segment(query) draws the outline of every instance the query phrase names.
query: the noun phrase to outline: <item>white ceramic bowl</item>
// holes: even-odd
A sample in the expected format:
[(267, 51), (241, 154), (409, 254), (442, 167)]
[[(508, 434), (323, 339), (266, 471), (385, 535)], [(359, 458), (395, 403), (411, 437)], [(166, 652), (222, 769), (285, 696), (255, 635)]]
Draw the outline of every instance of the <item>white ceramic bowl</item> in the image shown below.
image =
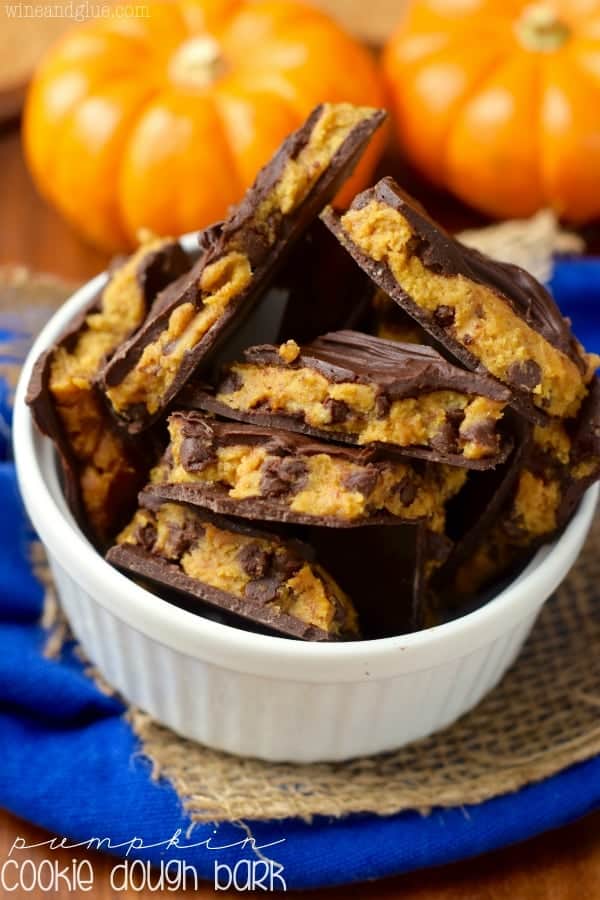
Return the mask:
[[(85, 652), (112, 685), (127, 699), (182, 735), (229, 752), (272, 760), (307, 761), (337, 760), (390, 750), (439, 730), (473, 707), (493, 688), (517, 656), (541, 608), (575, 562), (592, 521), (598, 494), (597, 486), (589, 490), (569, 526), (555, 543), (540, 550), (518, 579), (486, 605), (455, 621), (410, 635), (336, 645), (318, 645), (247, 632), (202, 618), (168, 603), (140, 587), (108, 565), (83, 536), (67, 508), (58, 481), (55, 455), (51, 442), (37, 433), (24, 399), (34, 359), (54, 341), (74, 315), (103, 284), (103, 274), (80, 289), (53, 317), (37, 339), (25, 364), (16, 395), (14, 417), (14, 448), (19, 481), (26, 508), (48, 554), (62, 606)], [(185, 239), (188, 249), (193, 248), (193, 238)]]

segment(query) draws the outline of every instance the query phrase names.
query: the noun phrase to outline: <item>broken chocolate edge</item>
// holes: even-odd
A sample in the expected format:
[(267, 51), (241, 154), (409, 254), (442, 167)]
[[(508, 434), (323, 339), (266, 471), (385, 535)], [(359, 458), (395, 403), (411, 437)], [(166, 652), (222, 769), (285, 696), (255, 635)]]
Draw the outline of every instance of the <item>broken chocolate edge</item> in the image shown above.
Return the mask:
[[(158, 418), (196, 370), (227, 337), (242, 324), (261, 294), (268, 287), (268, 279), (276, 274), (292, 247), (354, 169), (372, 136), (385, 120), (385, 110), (376, 110), (355, 126), (335, 153), (327, 167), (302, 203), (286, 220), (290, 228), (278, 236), (265, 261), (256, 268), (249, 286), (231, 301), (224, 313), (185, 357), (170, 387), (163, 395), (158, 410), (150, 415), (145, 408), (133, 407), (129, 419), (122, 414), (114, 413), (132, 433), (142, 431)], [(116, 354), (100, 375), (99, 382), (103, 391), (118, 385), (135, 366), (147, 345), (156, 339), (176, 307), (185, 302), (194, 302), (193, 297), (183, 297), (161, 310), (156, 321), (147, 321), (146, 326)], [(279, 157), (287, 159), (282, 146), (272, 161), (273, 167), (281, 164)], [(208, 250), (205, 261), (212, 262), (212, 251)], [(222, 228), (227, 231), (227, 221)], [(313, 124), (307, 134), (312, 132)]]
[(295, 512), (281, 502), (255, 497), (239, 499), (227, 497), (227, 490), (222, 486), (191, 483), (167, 483), (152, 484), (147, 490), (163, 500), (189, 504), (195, 507), (207, 508), (216, 513), (256, 520), (339, 528), (349, 528), (376, 525), (415, 525), (423, 521), (425, 517), (402, 518), (391, 513), (380, 513), (362, 516), (350, 519), (332, 515), (313, 515)]
[(526, 392), (504, 382), (495, 376), (472, 354), (459, 342), (452, 338), (445, 329), (438, 325), (413, 301), (408, 293), (404, 291), (385, 262), (376, 262), (359, 248), (346, 233), (341, 223), (341, 216), (328, 207), (321, 215), (322, 219), (364, 272), (382, 289), (414, 320), (464, 365), (471, 371), (494, 380), (504, 388), (508, 388), (512, 395), (510, 405), (533, 423), (543, 425), (551, 421), (549, 414), (535, 406)]
[(137, 546), (124, 544), (111, 547), (105, 557), (108, 562), (124, 570), (138, 575), (185, 595), (198, 598), (217, 608), (232, 613), (256, 624), (264, 625), (288, 637), (314, 641), (335, 642), (342, 639), (314, 626), (308, 625), (285, 613), (278, 613), (248, 599), (242, 599), (188, 576), (175, 564), (159, 558)]

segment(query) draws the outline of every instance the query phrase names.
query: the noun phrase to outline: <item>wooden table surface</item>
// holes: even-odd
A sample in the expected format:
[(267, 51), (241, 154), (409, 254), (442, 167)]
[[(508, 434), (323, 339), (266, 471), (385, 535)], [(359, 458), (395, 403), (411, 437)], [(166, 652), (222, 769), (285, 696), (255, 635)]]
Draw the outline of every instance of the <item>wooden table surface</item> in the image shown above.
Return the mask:
[[(352, 888), (317, 892), (314, 896), (329, 900), (364, 898), (375, 900), (504, 900), (600, 900), (600, 816), (599, 812), (571, 826), (535, 839), (519, 846), (491, 854), (474, 861)], [(20, 263), (74, 280), (84, 280), (104, 267), (106, 256), (85, 245), (37, 196), (24, 166), (16, 127), (6, 127), (0, 134), (0, 263)], [(157, 895), (148, 891), (113, 894), (109, 884), (109, 872), (116, 861), (95, 853), (76, 852), (77, 859), (90, 859), (94, 868), (95, 886), (93, 893), (70, 893), (65, 890), (50, 894), (32, 892), (25, 895), (38, 900), (42, 897), (91, 896), (98, 900), (114, 896), (149, 898)], [(29, 844), (49, 839), (46, 833), (0, 810), (0, 867), (6, 859), (16, 837), (20, 836)], [(37, 863), (49, 858), (60, 860), (62, 865), (71, 864), (73, 852), (40, 849), (28, 851), (27, 858)], [(214, 895), (211, 886), (193, 895), (203, 897)], [(230, 896), (221, 891), (218, 896)]]

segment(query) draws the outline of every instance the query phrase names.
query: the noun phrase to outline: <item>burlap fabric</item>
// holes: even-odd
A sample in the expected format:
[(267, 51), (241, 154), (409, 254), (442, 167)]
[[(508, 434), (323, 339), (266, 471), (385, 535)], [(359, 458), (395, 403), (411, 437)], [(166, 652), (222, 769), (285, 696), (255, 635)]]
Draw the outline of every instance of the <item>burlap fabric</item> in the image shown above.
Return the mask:
[[(187, 812), (196, 821), (301, 818), (308, 820), (317, 815), (339, 817), (359, 812), (387, 815), (410, 809), (425, 813), (434, 806), (461, 806), (480, 802), (552, 775), (600, 752), (600, 514), (580, 559), (555, 596), (547, 603), (520, 657), (498, 687), (477, 708), (443, 732), (393, 753), (343, 763), (310, 765), (272, 764), (250, 759), (235, 758), (182, 739), (132, 707), (125, 712), (140, 741), (140, 752), (151, 761), (153, 779), (165, 778), (173, 783)], [(496, 232), (496, 255), (523, 263), (523, 234), (534, 248), (531, 267), (541, 274), (559, 237), (553, 222), (547, 218)], [(57, 656), (68, 636), (38, 545), (34, 550), (34, 563), (46, 586), (47, 598), (44, 623), (48, 628), (47, 654)], [(90, 665), (88, 671), (103, 690), (111, 690)], [(489, 253), (489, 234), (484, 239)]]
[(544, 609), (520, 657), (498, 687), (476, 709), (443, 732), (394, 753), (337, 764), (304, 765), (274, 764), (231, 757), (181, 739), (136, 709), (128, 714), (146, 755), (152, 760), (154, 777), (164, 776), (172, 781), (192, 817), (200, 821), (231, 819), (267, 819), (297, 816), (308, 819), (315, 815), (341, 816), (362, 811), (388, 815), (409, 809), (425, 811), (434, 806), (458, 806), (480, 802), (537, 781), (600, 752), (600, 514), (586, 547), (575, 569)]

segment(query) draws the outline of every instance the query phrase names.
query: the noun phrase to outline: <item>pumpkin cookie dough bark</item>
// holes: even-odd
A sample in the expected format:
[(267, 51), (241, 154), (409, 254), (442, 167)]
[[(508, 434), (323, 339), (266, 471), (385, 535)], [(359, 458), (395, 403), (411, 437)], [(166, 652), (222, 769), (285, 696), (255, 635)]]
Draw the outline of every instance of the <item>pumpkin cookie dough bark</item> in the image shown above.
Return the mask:
[(249, 528), (235, 522), (181, 504), (157, 502), (155, 498), (141, 493), (142, 506), (106, 555), (107, 560), (127, 572), (140, 576), (191, 598), (195, 598), (287, 636), (313, 641), (332, 641), (359, 637), (357, 615), (351, 602), (333, 580), (313, 559), (309, 548), (297, 541), (286, 541), (274, 534)]
[(67, 498), (71, 509), (90, 536), (102, 543), (113, 537), (131, 511), (128, 507), (133, 502), (149, 467), (143, 465), (145, 454), (117, 430), (94, 382), (101, 365), (143, 322), (150, 306), (161, 290), (189, 268), (189, 260), (179, 244), (170, 240), (150, 238), (130, 257), (113, 270), (101, 292), (75, 320), (58, 342), (37, 360), (29, 386), (27, 400), (38, 428), (55, 442), (61, 458)]
[(244, 518), (338, 527), (415, 522), (428, 519), (443, 523), (445, 502), (460, 490), (466, 479), (466, 471), (460, 468), (433, 464), (418, 460), (389, 460), (377, 451), (325, 443), (297, 434), (247, 425), (217, 422), (192, 412), (171, 414), (169, 422), (171, 441), (162, 463), (153, 471), (151, 491), (163, 499), (181, 501)]
[(568, 522), (587, 488), (600, 478), (600, 382), (595, 378), (577, 420), (573, 422), (554, 421), (545, 426), (535, 426), (523, 453), (523, 463), (514, 481), (514, 488), (489, 528), (480, 529), (480, 540), (469, 559), (455, 569), (453, 580), (453, 592), (460, 597), (473, 594), (524, 561), (541, 545), (553, 539)]
[(296, 431), (355, 444), (382, 448), (445, 463), (476, 468), (491, 468), (505, 457), (508, 446), (497, 429), (510, 395), (508, 390), (492, 379), (452, 366), (430, 347), (401, 344), (350, 331), (330, 333), (301, 349), (292, 340), (278, 347), (263, 344), (245, 351), (245, 361), (233, 364), (214, 394), (201, 390), (188, 394), (186, 402), (239, 420)]
[(287, 139), (268, 165), (260, 172), (254, 184), (218, 231), (212, 247), (194, 268), (192, 277), (178, 296), (147, 321), (144, 327), (114, 358), (103, 373), (103, 388), (115, 414), (134, 432), (146, 428), (164, 409), (207, 356), (243, 318), (271, 281), (293, 245), (336, 192), (356, 163), (385, 116), (383, 111), (343, 104), (325, 104), (316, 108), (304, 125)]
[(357, 196), (348, 211), (340, 216), (328, 208), (322, 218), (362, 268), (391, 297), (470, 370), (491, 374), (513, 390), (515, 404), (524, 415), (541, 424), (549, 417), (574, 417), (581, 406), (598, 360), (584, 353), (550, 295), (530, 274), (515, 266), (495, 261), (451, 238), (388, 177)]

